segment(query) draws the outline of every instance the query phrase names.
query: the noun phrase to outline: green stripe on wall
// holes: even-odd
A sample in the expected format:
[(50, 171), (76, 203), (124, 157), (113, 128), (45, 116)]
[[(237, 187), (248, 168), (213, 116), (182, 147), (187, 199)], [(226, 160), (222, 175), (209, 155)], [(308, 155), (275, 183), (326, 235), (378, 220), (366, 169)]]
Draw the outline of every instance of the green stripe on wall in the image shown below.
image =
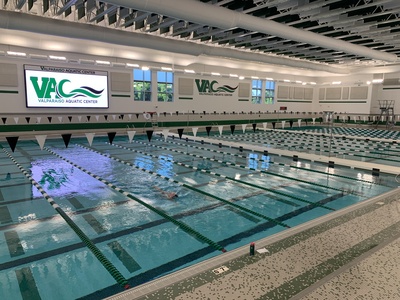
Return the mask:
[(193, 100), (193, 97), (179, 97), (179, 100)]
[(306, 100), (277, 100), (277, 102), (283, 102), (292, 103), (290, 102), (297, 103), (295, 102), (299, 103), (297, 102), (304, 103), (312, 103), (311, 99), (310, 101)]
[(5, 93), (14, 94), (18, 94), (18, 91), (3, 90), (0, 90), (0, 93)]
[(249, 99), (238, 99), (238, 101), (249, 101)]
[(113, 94), (110, 96), (115, 97), (123, 97), (128, 98), (132, 96), (130, 95), (119, 95)]
[(400, 89), (400, 87), (395, 87), (397, 88), (383, 88), (383, 90), (395, 90)]
[(319, 101), (319, 103), (367, 103), (367, 101)]

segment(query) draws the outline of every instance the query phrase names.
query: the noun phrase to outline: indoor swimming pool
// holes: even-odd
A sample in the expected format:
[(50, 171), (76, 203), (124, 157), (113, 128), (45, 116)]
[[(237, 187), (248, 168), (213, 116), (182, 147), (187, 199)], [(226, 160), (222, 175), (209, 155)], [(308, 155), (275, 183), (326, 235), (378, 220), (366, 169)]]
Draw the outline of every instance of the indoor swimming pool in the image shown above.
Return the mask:
[[(123, 291), (128, 285), (132, 287), (242, 246), (389, 191), (398, 186), (391, 174), (371, 175), (371, 171), (337, 166), (333, 168), (310, 161), (295, 161), (291, 158), (263, 153), (169, 137), (168, 139), (155, 134), (150, 142), (146, 135), (136, 135), (131, 143), (127, 136), (117, 135), (110, 144), (109, 137), (96, 136), (91, 144), (86, 138), (72, 138), (67, 147), (62, 139), (49, 139), (42, 150), (35, 139), (19, 141), (13, 153), (6, 141), (1, 141), (0, 162), (0, 295), (0, 299), (99, 299)], [(249, 131), (239, 142), (242, 146), (255, 136)], [(236, 135), (218, 137), (221, 142)]]

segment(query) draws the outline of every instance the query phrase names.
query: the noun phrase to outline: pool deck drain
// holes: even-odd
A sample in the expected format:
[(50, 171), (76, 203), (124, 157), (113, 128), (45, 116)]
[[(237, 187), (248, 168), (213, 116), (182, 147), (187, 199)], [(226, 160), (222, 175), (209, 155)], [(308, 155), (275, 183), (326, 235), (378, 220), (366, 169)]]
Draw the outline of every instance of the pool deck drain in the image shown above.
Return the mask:
[[(200, 299), (343, 299), (376, 292), (368, 290), (368, 280), (363, 275), (367, 274), (373, 280), (378, 281), (377, 274), (386, 273), (385, 265), (391, 266), (391, 272), (397, 274), (400, 264), (399, 259), (393, 253), (400, 242), (400, 202), (399, 189), (387, 193), (357, 204), (256, 242), (256, 249), (264, 249), (268, 251), (250, 256), (248, 246), (233, 250), (206, 261), (131, 289), (107, 299), (129, 300), (177, 299), (181, 300)], [(388, 297), (398, 292), (395, 282), (397, 275), (392, 281), (388, 280), (388, 286), (381, 286), (379, 292), (384, 298), (373, 299), (397, 299)], [(363, 287), (348, 288), (347, 283), (355, 276), (353, 283)], [(218, 274), (212, 271), (222, 267), (227, 270)], [(375, 253), (384, 253), (384, 261)], [(361, 276), (367, 282), (362, 283), (357, 276)], [(341, 293), (341, 297), (335, 297), (335, 293)], [(372, 290), (375, 286), (371, 282)]]

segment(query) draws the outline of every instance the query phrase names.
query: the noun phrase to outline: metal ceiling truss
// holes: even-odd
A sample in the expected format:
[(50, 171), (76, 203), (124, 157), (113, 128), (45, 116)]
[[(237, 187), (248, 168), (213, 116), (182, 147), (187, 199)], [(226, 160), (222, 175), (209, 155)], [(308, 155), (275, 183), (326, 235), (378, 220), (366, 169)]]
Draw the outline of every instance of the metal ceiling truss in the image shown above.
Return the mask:
[[(215, 46), (235, 48), (260, 53), (272, 53), (285, 57), (296, 58), (330, 64), (341, 64), (345, 61), (374, 61), (366, 57), (346, 53), (342, 51), (334, 51), (303, 42), (289, 39), (244, 28), (234, 27), (227, 29), (180, 19), (175, 17), (154, 12), (119, 6), (106, 1), (88, 0), (1, 0), (1, 9), (14, 11), (87, 24), (101, 26), (128, 31), (136, 31), (162, 37), (176, 38), (195, 43), (211, 44)], [(200, 0), (205, 4), (239, 12), (257, 18), (269, 20), (306, 31), (313, 32), (323, 36), (345, 41), (357, 45), (362, 45), (366, 47), (400, 55), (400, 43), (397, 38), (400, 34), (400, 1), (395, 0), (244, 0)]]

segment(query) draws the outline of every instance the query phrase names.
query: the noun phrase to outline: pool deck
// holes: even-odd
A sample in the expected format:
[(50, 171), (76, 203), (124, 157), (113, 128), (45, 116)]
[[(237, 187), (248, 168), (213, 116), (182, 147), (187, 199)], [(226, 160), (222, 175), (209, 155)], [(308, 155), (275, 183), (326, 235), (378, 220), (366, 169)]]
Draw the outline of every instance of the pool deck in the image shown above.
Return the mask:
[[(107, 299), (129, 300), (178, 299), (182, 300), (227, 299), (349, 299), (400, 299), (400, 287), (398, 283), (400, 272), (400, 258), (398, 251), (400, 244), (400, 199), (399, 188), (387, 193), (317, 219), (262, 240), (255, 242), (256, 251), (254, 256), (250, 255), (250, 245), (221, 254), (214, 258), (128, 290)], [(258, 253), (259, 249), (265, 253)]]

